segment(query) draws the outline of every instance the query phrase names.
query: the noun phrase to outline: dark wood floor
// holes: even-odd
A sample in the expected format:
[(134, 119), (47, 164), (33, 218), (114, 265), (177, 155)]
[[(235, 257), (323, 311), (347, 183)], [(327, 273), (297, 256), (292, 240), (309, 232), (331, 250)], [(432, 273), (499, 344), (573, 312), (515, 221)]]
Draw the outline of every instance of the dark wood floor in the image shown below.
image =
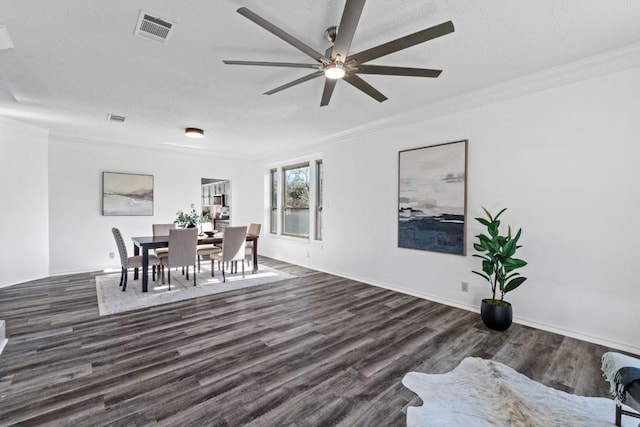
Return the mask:
[(200, 426), (205, 425), (306, 426), (329, 425), (404, 425), (407, 405), (420, 405), (419, 399), (399, 382), (408, 371), (443, 373), (453, 369), (464, 357), (475, 356), (497, 360), (551, 387), (586, 396), (607, 396), (607, 386), (600, 372), (600, 357), (608, 348), (515, 324), (506, 332), (492, 332), (483, 326), (477, 314), (262, 257), (261, 263), (294, 274), (297, 278), (248, 289), (111, 316), (99, 317), (93, 275), (86, 274), (47, 279), (0, 289), (0, 317), (7, 321), (8, 344), (0, 358), (0, 425), (143, 425)]

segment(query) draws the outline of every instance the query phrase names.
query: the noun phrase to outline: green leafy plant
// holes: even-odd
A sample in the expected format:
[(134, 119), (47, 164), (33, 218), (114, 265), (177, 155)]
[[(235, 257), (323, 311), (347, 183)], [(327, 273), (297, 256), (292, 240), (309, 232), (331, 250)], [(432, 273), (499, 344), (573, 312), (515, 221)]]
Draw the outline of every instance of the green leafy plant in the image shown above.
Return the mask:
[(483, 207), (487, 218), (476, 218), (476, 220), (486, 227), (486, 234), (479, 234), (474, 237), (478, 239), (473, 248), (479, 253), (472, 256), (482, 258), (482, 272), (474, 271), (472, 272), (482, 277), (490, 283), (492, 291), (492, 300), (496, 301), (496, 293), (498, 289), (501, 294), (500, 303), (504, 303), (504, 295), (520, 286), (527, 279), (515, 271), (527, 265), (524, 260), (515, 258), (516, 251), (520, 248), (518, 241), (521, 235), (521, 229), (513, 236), (509, 225), (506, 235), (500, 235), (500, 215), (507, 210), (503, 208), (497, 215), (493, 216)]
[(180, 210), (176, 213), (177, 217), (174, 222), (176, 224), (181, 227), (186, 228), (192, 228), (197, 226), (202, 220), (201, 216), (197, 213), (195, 209), (190, 210), (192, 211), (186, 213)]

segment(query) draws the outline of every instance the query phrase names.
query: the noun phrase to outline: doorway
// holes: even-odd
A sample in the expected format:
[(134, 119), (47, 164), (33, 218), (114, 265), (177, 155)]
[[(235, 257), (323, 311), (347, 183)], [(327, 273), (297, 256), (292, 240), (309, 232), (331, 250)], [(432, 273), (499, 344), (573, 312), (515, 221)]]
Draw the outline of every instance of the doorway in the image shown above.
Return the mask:
[(203, 223), (203, 231), (222, 231), (230, 224), (231, 206), (231, 193), (230, 189), (231, 183), (229, 179), (209, 178), (201, 178), (202, 212), (206, 216), (211, 220)]

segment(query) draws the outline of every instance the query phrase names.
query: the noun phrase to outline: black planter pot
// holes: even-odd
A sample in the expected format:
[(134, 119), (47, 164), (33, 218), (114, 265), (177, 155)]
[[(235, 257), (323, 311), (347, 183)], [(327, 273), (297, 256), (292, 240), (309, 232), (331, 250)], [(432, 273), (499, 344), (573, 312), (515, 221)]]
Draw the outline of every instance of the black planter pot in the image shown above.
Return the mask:
[(510, 303), (504, 302), (507, 306), (494, 305), (490, 303), (491, 299), (483, 299), (481, 305), (481, 318), (486, 326), (491, 329), (501, 331), (508, 329), (512, 323), (512, 307)]

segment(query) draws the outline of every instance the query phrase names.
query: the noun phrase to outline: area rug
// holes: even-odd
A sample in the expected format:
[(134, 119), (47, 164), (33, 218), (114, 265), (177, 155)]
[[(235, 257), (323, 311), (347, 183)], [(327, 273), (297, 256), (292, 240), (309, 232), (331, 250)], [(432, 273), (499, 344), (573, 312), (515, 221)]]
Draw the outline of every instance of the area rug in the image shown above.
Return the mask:
[(173, 271), (171, 275), (171, 290), (168, 289), (168, 284), (157, 283), (152, 281), (149, 274), (149, 290), (145, 294), (141, 290), (141, 280), (133, 280), (133, 273), (129, 272), (127, 287), (124, 293), (119, 286), (120, 273), (100, 276), (96, 276), (96, 289), (100, 316), (118, 313), (210, 295), (266, 284), (295, 277), (290, 274), (274, 269), (260, 265), (256, 273), (246, 272), (244, 280), (241, 272), (234, 274), (227, 273), (226, 282), (222, 283), (222, 275), (220, 271), (215, 270), (215, 277), (211, 277), (209, 262), (205, 262), (196, 279), (197, 286), (193, 287), (193, 278), (190, 274), (188, 282), (180, 272)]
[[(614, 426), (615, 404), (612, 399), (591, 397), (581, 397), (551, 388), (532, 380), (501, 363), (477, 358), (466, 358), (452, 371), (445, 374), (428, 374), (413, 372), (406, 374), (402, 381), (405, 386), (417, 394), (423, 401), (422, 407), (407, 407), (407, 426), (447, 426), (483, 427), (488, 426), (524, 426), (541, 427), (560, 426), (593, 427)], [(624, 416), (622, 426), (638, 426), (638, 421)]]

